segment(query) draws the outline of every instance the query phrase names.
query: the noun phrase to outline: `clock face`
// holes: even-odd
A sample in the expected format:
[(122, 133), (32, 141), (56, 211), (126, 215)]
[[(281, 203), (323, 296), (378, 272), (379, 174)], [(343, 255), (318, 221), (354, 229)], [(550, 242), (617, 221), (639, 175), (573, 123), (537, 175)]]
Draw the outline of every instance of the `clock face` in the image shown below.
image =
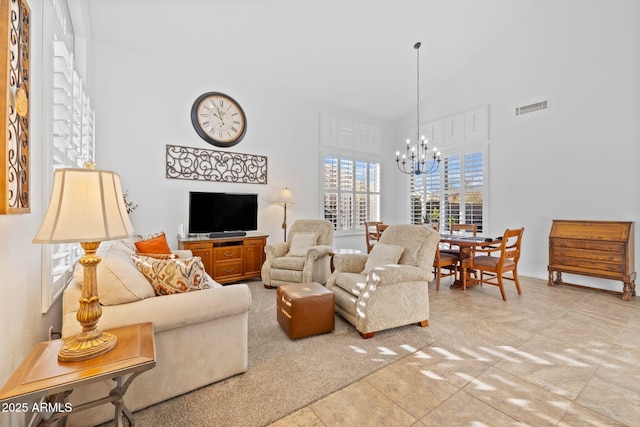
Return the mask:
[(192, 107), (191, 116), (192, 122), (195, 129), (199, 136), (209, 143), (222, 147), (229, 147), (234, 145), (241, 141), (245, 134), (246, 130), (246, 118), (244, 112), (238, 103), (232, 98), (224, 94), (217, 92), (210, 92), (204, 94), (197, 98)]

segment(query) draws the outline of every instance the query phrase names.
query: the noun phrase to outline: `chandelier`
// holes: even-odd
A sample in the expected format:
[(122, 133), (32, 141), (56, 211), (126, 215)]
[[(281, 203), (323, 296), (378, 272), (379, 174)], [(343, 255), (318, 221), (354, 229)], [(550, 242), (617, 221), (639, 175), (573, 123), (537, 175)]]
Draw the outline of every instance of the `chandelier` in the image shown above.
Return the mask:
[(429, 153), (428, 141), (424, 135), (420, 135), (420, 114), (419, 112), (420, 104), (419, 59), (419, 50), (422, 44), (418, 42), (413, 46), (417, 53), (417, 105), (416, 112), (417, 116), (416, 143), (412, 148), (410, 139), (406, 139), (406, 153), (401, 156), (399, 151), (396, 152), (396, 162), (399, 170), (405, 174), (414, 175), (419, 175), (429, 173), (436, 170), (441, 160), (440, 154), (435, 146)]

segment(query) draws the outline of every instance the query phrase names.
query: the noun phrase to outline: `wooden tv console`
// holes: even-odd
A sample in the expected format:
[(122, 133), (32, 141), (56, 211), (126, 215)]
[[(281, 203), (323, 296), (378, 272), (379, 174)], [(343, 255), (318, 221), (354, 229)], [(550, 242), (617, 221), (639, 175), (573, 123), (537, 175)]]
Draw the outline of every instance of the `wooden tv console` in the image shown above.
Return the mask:
[(562, 272), (623, 281), (622, 299), (629, 301), (631, 296), (635, 296), (635, 285), (636, 273), (634, 267), (634, 222), (606, 221), (553, 220), (549, 238), (549, 263), (548, 267), (549, 277), (548, 286), (562, 284)]
[(253, 278), (260, 278), (262, 265), (265, 259), (264, 249), (268, 235), (256, 232), (247, 232), (247, 236), (239, 237), (223, 237), (219, 238), (199, 237), (178, 238), (179, 249), (187, 249), (192, 251), (194, 256), (200, 256), (206, 271), (213, 279), (222, 284)]

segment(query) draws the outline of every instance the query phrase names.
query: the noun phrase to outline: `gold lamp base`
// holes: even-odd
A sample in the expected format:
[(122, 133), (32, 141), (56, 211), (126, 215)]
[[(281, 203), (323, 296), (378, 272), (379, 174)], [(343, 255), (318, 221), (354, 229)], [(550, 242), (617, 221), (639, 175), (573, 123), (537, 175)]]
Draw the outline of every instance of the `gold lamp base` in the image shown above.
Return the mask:
[(82, 328), (82, 332), (65, 340), (58, 354), (58, 360), (62, 362), (75, 362), (90, 359), (102, 355), (115, 347), (118, 339), (112, 334), (97, 330), (97, 324), (103, 310), (100, 305), (97, 286), (96, 266), (102, 259), (95, 254), (101, 242), (81, 242), (81, 246), (86, 254), (77, 261), (83, 266), (83, 275), (82, 294), (79, 300), (79, 306), (76, 317)]
[(78, 362), (96, 357), (108, 352), (116, 346), (117, 338), (115, 335), (105, 332), (96, 331), (99, 335), (87, 337), (82, 333), (70, 338), (64, 342), (58, 354), (58, 360), (62, 362)]

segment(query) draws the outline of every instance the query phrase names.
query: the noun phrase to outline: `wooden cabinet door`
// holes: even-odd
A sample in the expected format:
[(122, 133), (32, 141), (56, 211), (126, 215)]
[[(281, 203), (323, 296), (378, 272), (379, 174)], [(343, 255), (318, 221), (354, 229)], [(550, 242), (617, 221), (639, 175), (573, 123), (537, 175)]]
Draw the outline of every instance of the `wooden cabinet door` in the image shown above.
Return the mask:
[(247, 239), (244, 243), (244, 260), (245, 276), (254, 276), (259, 277), (261, 273), (261, 268), (263, 263), (264, 243), (263, 239)]

